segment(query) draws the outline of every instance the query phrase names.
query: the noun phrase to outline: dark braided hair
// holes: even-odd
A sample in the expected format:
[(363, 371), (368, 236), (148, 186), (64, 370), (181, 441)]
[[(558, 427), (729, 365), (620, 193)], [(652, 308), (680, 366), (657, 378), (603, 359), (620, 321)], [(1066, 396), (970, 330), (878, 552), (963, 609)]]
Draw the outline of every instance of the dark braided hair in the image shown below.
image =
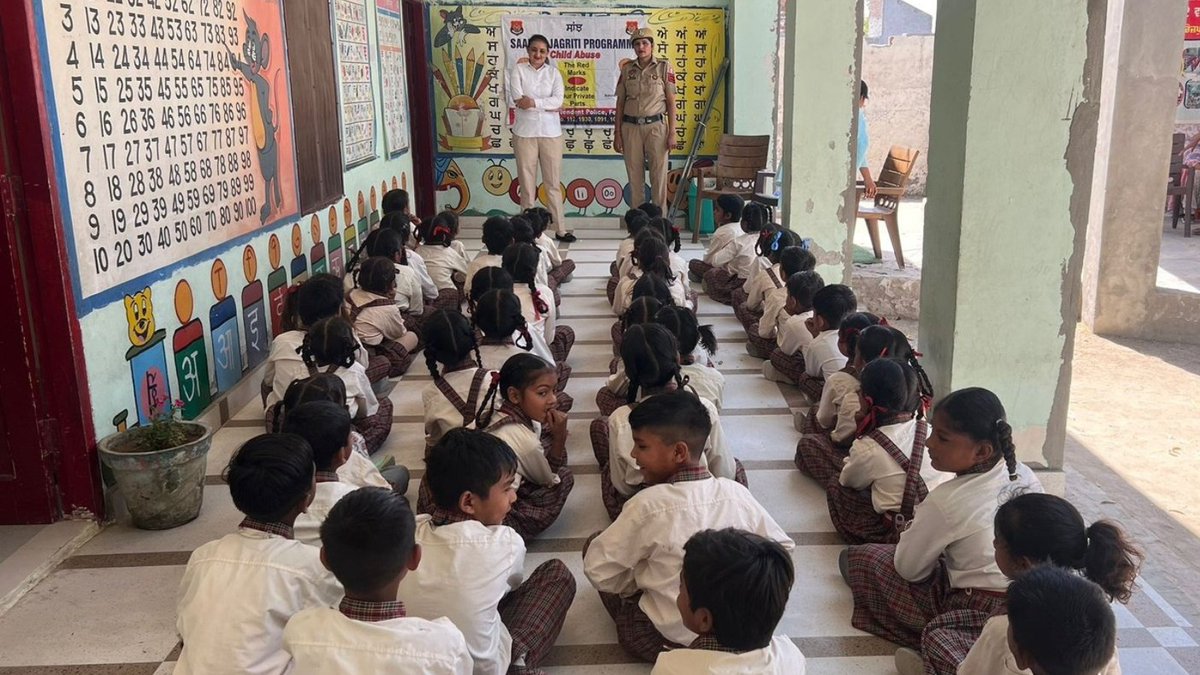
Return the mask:
[(892, 423), (889, 418), (899, 415), (914, 413), (920, 404), (916, 374), (908, 364), (897, 358), (878, 358), (864, 368), (860, 377), (862, 397), (870, 399), (872, 406), (881, 412), (877, 420), (879, 427)]
[(1007, 421), (1005, 409), (997, 396), (989, 390), (978, 387), (970, 387), (951, 392), (937, 404), (936, 411), (942, 413), (944, 422), (950, 431), (965, 434), (976, 442), (986, 442), (991, 444), (995, 451), (994, 456), (985, 463), (990, 470), (1002, 459), (1006, 462), (1011, 482), (1017, 480), (1017, 463), (1011, 427)]
[(287, 412), (304, 403), (315, 401), (330, 401), (345, 406), (347, 395), (344, 381), (336, 375), (328, 373), (317, 373), (306, 378), (294, 380), (287, 388), (277, 410), (272, 432), (277, 433), (282, 432)]
[(322, 319), (338, 315), (344, 303), (344, 290), (342, 280), (331, 274), (324, 273), (315, 275), (296, 287), (294, 310), (303, 326), (310, 327)]
[(406, 190), (398, 188), (393, 188), (383, 194), (381, 200), (381, 207), (385, 217), (395, 212), (407, 212), (409, 208), (409, 195)]
[(508, 390), (512, 388), (523, 390), (535, 382), (537, 378), (548, 372), (557, 372), (556, 367), (534, 354), (517, 354), (510, 357), (501, 368), (497, 377), (493, 378), (482, 403), (476, 414), (477, 428), (486, 428), (492, 420), (495, 403), (498, 394), (502, 399), (506, 399)]
[(760, 232), (771, 226), (769, 218), (769, 214), (765, 206), (757, 203), (752, 202), (746, 204), (743, 208), (741, 216), (741, 223), (743, 231), (749, 233), (755, 233)]
[(667, 281), (672, 280), (674, 275), (671, 267), (668, 247), (663, 238), (656, 236), (642, 238), (636, 245), (633, 254), (634, 260), (644, 276), (655, 275)]
[(496, 255), (502, 254), (504, 249), (513, 242), (513, 229), (511, 221), (503, 216), (493, 216), (486, 219), (483, 224), (482, 240), (489, 254)]
[(319, 321), (307, 330), (301, 349), (301, 355), (306, 365), (312, 368), (327, 366), (350, 368), (356, 361), (356, 355), (359, 345), (350, 324), (340, 316), (334, 316)]
[(652, 323), (633, 325), (627, 329), (622, 340), (621, 355), (626, 374), (630, 380), (627, 401), (630, 405), (636, 402), (639, 390), (661, 387), (673, 381), (681, 388), (688, 382), (681, 374), (678, 345), (673, 335), (661, 325)]
[(651, 219), (648, 229), (658, 233), (674, 252), (679, 252), (681, 248), (681, 239), (679, 230), (669, 219), (662, 217)]
[(780, 263), (783, 252), (790, 247), (799, 247), (802, 238), (792, 230), (771, 226), (766, 229), (760, 231), (760, 235), (755, 248), (757, 254), (768, 259), (773, 264)]
[(656, 315), (663, 306), (661, 302), (652, 296), (644, 296), (633, 300), (620, 319), (622, 334), (630, 326), (654, 321)]
[(514, 283), (511, 275), (501, 267), (490, 266), (479, 269), (471, 279), (471, 289), (468, 299), (468, 303), (473, 312), (475, 306), (483, 295), (491, 290), (504, 290), (513, 291)]
[[(623, 218), (623, 224), (630, 237), (634, 236), (647, 224), (649, 220), (646, 214), (638, 208), (628, 209)], [(639, 222), (635, 227), (634, 223), (635, 220)]]
[(392, 244), (390, 235), (384, 238), (388, 242), (382, 245), (386, 246), (378, 252), (372, 252), (376, 249), (368, 248), (368, 255), (383, 255), (387, 257), (392, 257), (388, 253), (395, 245), (395, 252), (400, 254), (401, 258), (399, 262), (407, 266), (407, 244), (412, 235), (412, 228), (409, 216), (405, 213), (395, 212), (384, 216), (381, 220), (379, 228), (372, 232), (390, 231), (395, 233), (399, 238), (397, 244)]
[[(847, 357), (853, 362), (864, 332), (871, 327), (880, 324), (881, 320), (877, 315), (867, 312), (854, 312), (844, 319), (839, 329), (839, 342), (845, 344)], [(889, 336), (887, 343), (883, 341), (881, 351), (872, 351), (870, 359), (864, 352), (864, 363), (868, 362), (877, 356), (896, 356), (897, 347), (892, 344)], [(882, 340), (882, 333), (875, 339)]]
[(541, 314), (548, 314), (551, 309), (536, 285), (536, 276), (540, 262), (540, 251), (533, 244), (515, 243), (505, 249), (502, 259), (502, 266), (512, 276), (514, 283), (522, 283), (527, 284), (536, 310)]
[(656, 204), (652, 202), (645, 202), (636, 207), (636, 209), (641, 211), (650, 219), (661, 217), (663, 213), (662, 209)]
[(708, 353), (713, 355), (717, 350), (717, 341), (711, 325), (700, 325), (694, 312), (689, 308), (672, 305), (668, 305), (661, 308), (655, 316), (655, 323), (663, 326), (676, 337), (680, 354), (685, 360), (696, 349), (697, 344), (702, 344)]
[(653, 297), (664, 305), (671, 305), (675, 304), (668, 281), (656, 275), (650, 274), (643, 274), (634, 284), (632, 290), (632, 299), (636, 300), (643, 297)]
[(357, 286), (365, 291), (379, 295), (386, 295), (391, 291), (396, 279), (396, 272), (395, 263), (390, 259), (380, 256), (372, 256), (363, 262), (356, 278)]
[(417, 233), (418, 241), (426, 245), (439, 245), (448, 248), (454, 240), (458, 230), (458, 219), (455, 213), (447, 210), (439, 213), (434, 217), (423, 222), (418, 226)]
[(526, 344), (516, 343), (519, 348), (529, 351), (533, 345), (525, 317), (522, 312), (520, 301), (512, 291), (504, 290), (492, 290), (481, 296), (476, 306), (473, 318), (474, 324), (488, 339), (507, 339), (515, 333), (519, 333)]
[(816, 264), (816, 258), (810, 251), (798, 245), (784, 247), (779, 258), (783, 280), (785, 281), (795, 273), (805, 271), (812, 271)]
[(519, 215), (511, 218), (510, 221), (513, 231), (513, 239), (515, 243), (527, 243), (533, 245), (537, 237), (534, 233), (532, 221), (528, 217)]
[[(857, 336), (855, 357), (861, 359), (864, 365), (880, 357), (893, 357), (904, 361), (912, 368), (917, 379), (919, 393), (924, 404), (929, 404), (934, 394), (931, 381), (918, 360), (919, 355), (912, 347), (907, 337), (900, 330), (883, 323), (867, 327)], [(875, 317), (868, 313), (856, 313), (850, 315), (843, 323), (841, 330), (845, 336), (847, 323), (852, 318), (864, 314)], [(926, 406), (922, 405), (922, 413)]]
[(442, 379), (438, 369), (438, 364), (448, 367), (461, 363), (473, 353), (477, 365), (482, 367), (482, 362), (474, 329), (468, 319), (457, 310), (437, 310), (425, 321), (422, 327), (426, 364), (434, 380)]
[(535, 239), (541, 235), (548, 227), (552, 219), (550, 212), (543, 207), (537, 206), (525, 210), (523, 214), (530, 222), (533, 227), (533, 233)]

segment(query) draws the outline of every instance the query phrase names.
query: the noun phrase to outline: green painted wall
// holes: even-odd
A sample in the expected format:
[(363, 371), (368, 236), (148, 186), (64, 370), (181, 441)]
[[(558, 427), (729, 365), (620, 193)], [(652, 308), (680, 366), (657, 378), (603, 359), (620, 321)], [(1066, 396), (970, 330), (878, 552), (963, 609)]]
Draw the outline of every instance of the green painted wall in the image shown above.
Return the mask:
[(775, 85), (777, 80), (776, 59), (778, 44), (777, 19), (778, 6), (771, 0), (730, 2), (730, 51), (736, 58), (736, 69), (731, 59), (729, 112), (731, 133), (746, 135), (774, 135)]

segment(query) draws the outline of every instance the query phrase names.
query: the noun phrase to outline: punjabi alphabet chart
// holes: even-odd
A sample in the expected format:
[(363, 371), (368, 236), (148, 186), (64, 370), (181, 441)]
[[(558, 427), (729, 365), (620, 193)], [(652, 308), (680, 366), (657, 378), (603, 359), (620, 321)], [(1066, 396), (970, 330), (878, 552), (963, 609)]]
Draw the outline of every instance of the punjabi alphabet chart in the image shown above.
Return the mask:
[(65, 219), (70, 223), (81, 298), (89, 297), (244, 234), (295, 215), (298, 209), (289, 89), (279, 3), (272, 0), (110, 0), (104, 4), (85, 0), (46, 0), (41, 3), (48, 96), (60, 121), (55, 138)]
[(343, 157), (344, 167), (349, 168), (376, 158), (375, 139), (375, 108), (371, 78), (370, 50), (368, 44), (367, 9), (365, 0), (334, 0), (334, 20), (341, 102)]
[(385, 139), (388, 156), (395, 157), (407, 150), (409, 145), (405, 62), (403, 42), (403, 28), (400, 11), (400, 0), (377, 0), (376, 5), (377, 10), (378, 52), (379, 57)]

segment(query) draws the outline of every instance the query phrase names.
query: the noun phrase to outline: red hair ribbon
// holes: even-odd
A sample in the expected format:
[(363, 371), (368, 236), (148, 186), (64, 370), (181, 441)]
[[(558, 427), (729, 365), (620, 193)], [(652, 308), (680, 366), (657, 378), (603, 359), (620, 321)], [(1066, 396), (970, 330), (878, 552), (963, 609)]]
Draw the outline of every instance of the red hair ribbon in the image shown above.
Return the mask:
[(885, 317), (881, 317), (878, 325), (886, 326), (890, 325)]
[(444, 225), (439, 224), (439, 225), (434, 226), (432, 233), (431, 233), (433, 237), (436, 237), (443, 233), (448, 235), (451, 234), (450, 228)]
[(878, 414), (888, 412), (887, 410), (874, 404), (873, 399), (869, 396), (864, 396), (863, 399), (867, 405), (867, 409), (866, 413), (856, 428), (855, 436), (860, 437), (871, 431), (876, 427), (877, 423)]
[(913, 350), (912, 354), (914, 358), (923, 358), (923, 353), (919, 352), (920, 351)]
[(879, 355), (880, 359), (888, 356), (888, 349), (885, 345), (885, 347), (883, 347)]
[(490, 374), (490, 378), (491, 386), (498, 386), (500, 378), (500, 373), (497, 371), (492, 371)]

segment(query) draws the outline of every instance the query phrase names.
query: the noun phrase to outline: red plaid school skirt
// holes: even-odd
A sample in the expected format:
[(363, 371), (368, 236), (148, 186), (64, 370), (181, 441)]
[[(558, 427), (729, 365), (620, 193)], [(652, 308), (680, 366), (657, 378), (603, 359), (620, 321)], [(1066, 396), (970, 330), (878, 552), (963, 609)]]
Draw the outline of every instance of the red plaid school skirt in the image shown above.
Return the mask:
[(552, 268), (549, 272), (549, 277), (559, 283), (565, 283), (567, 278), (571, 276), (576, 269), (576, 262), (569, 258), (564, 258), (559, 266)]
[(732, 293), (744, 283), (742, 279), (723, 269), (713, 268), (704, 275), (704, 287), (707, 294), (712, 300), (728, 305), (732, 303)]
[(606, 385), (598, 390), (595, 401), (601, 415), (605, 416), (609, 416), (617, 409), (627, 403), (627, 397), (616, 393)]
[(811, 401), (818, 401), (821, 397), (825, 381), (823, 377), (812, 377), (802, 373), (798, 379), (797, 386)]
[(617, 371), (618, 366), (621, 362), (621, 358), (618, 356), (610, 360), (609, 367), (609, 371), (610, 375), (615, 374)]
[(373, 352), (368, 349), (369, 358), (365, 369), (368, 379), (371, 383), (375, 383), (387, 378), (392, 368), (392, 364), (387, 355)]
[(770, 358), (771, 354), (779, 348), (775, 338), (763, 338), (758, 333), (758, 323), (754, 321), (747, 329), (747, 337), (750, 347), (749, 351), (753, 357), (765, 359)]
[(590, 424), (589, 433), (593, 451), (599, 466), (602, 502), (611, 520), (615, 520), (620, 513), (624, 504), (629, 498), (616, 490), (613, 486), (609, 469), (610, 465), (609, 432), (607, 424), (607, 416), (594, 419)]
[(787, 355), (782, 350), (777, 348), (771, 352), (769, 359), (777, 371), (793, 382), (797, 382), (805, 373), (805, 363), (803, 355), (800, 351), (793, 355)]
[(567, 612), (576, 594), (576, 582), (567, 566), (560, 560), (552, 559), (537, 567), (531, 575), (516, 589), (499, 601), (498, 610), (502, 621), (512, 637), (512, 661), (524, 660), (524, 667), (511, 666), (509, 672), (521, 674), (541, 672), (540, 668), (562, 629)]
[(619, 283), (619, 279), (615, 274), (609, 280), (606, 285), (606, 295), (611, 306), (614, 301), (616, 289)]
[(794, 461), (800, 472), (812, 478), (822, 487), (836, 484), (848, 452), (836, 446), (827, 434), (817, 433), (803, 434), (797, 444)]
[(393, 402), (387, 397), (379, 399), (378, 410), (376, 414), (363, 418), (352, 419), (353, 426), (363, 436), (369, 454), (373, 454), (379, 450), (390, 433), (393, 421)]
[(732, 289), (730, 295), (731, 303), (734, 309), (735, 315), (740, 318), (744, 313), (749, 311), (746, 305), (748, 299), (748, 295), (744, 289), (744, 283), (743, 285)]
[(703, 279), (707, 273), (713, 269), (712, 265), (700, 259), (693, 259), (688, 262), (689, 273), (695, 277), (701, 279)]
[(461, 311), (462, 299), (462, 292), (456, 288), (445, 288), (440, 289), (437, 298), (432, 302), (433, 310), (442, 309), (449, 311)]
[(611, 325), (610, 334), (613, 344), (613, 354), (619, 358), (620, 354), (621, 346), (623, 339), (622, 319), (618, 319)]
[(552, 292), (555, 307), (561, 306), (561, 293), (559, 288), (560, 282), (551, 275), (548, 274), (547, 283)]
[(408, 351), (400, 342), (384, 339), (378, 346), (367, 346), (368, 353), (385, 357), (388, 361), (390, 367), (388, 373), (388, 377), (397, 377), (402, 375), (409, 369), (415, 358), (415, 354)]
[(972, 647), (981, 635), (984, 625), (989, 618), (1004, 611), (1005, 602), (990, 614), (972, 609), (953, 610), (939, 615), (927, 624), (922, 633), (921, 648), (926, 673), (934, 673), (938, 675), (954, 675)]
[(762, 317), (762, 310), (752, 310), (745, 304), (736, 304), (736, 298), (735, 296), (734, 313), (748, 334), (752, 334), (752, 324), (757, 325)]
[(894, 544), (898, 542), (899, 535), (890, 518), (875, 511), (871, 497), (871, 489), (857, 490), (841, 486), (835, 478), (826, 485), (827, 500), (830, 516), (836, 530), (847, 543), (853, 545), (869, 543)]
[(661, 634), (638, 604), (642, 595), (641, 590), (627, 599), (612, 593), (599, 592), (602, 604), (614, 620), (619, 644), (632, 656), (646, 662), (653, 663), (661, 652), (684, 647), (668, 640)]
[(923, 630), (940, 615), (959, 610), (971, 610), (989, 615), (1004, 605), (1005, 597), (1003, 593), (973, 589), (957, 589), (950, 587), (944, 561), (940, 561), (929, 579), (916, 583), (905, 580), (895, 571), (894, 560), (896, 546), (892, 544), (867, 544), (849, 547), (848, 581), (853, 595), (854, 607), (851, 623), (854, 627), (912, 649), (920, 649)]
[(574, 330), (570, 326), (564, 325), (557, 325), (555, 328), (554, 337), (548, 346), (553, 357), (558, 364), (566, 361), (575, 342), (576, 338)]

